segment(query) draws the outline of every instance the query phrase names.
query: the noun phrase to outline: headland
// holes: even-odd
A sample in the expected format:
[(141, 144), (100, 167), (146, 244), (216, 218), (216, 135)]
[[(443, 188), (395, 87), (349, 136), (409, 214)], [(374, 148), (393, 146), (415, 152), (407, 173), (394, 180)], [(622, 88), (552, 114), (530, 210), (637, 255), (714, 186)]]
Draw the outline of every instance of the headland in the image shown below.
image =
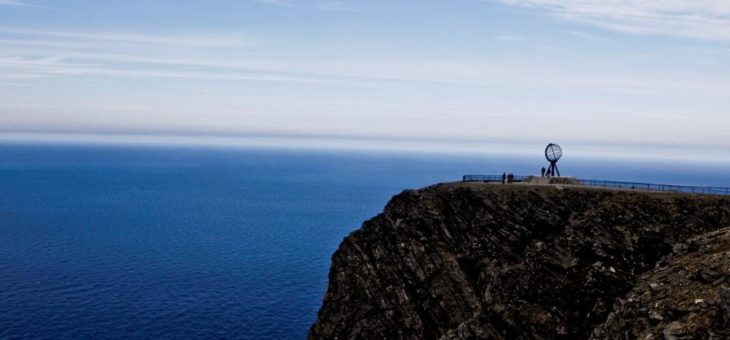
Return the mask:
[(392, 198), (382, 213), (363, 224), (362, 228), (345, 238), (332, 258), (328, 288), (317, 320), (310, 330), (309, 339), (506, 339), (561, 338), (600, 339), (660, 337), (721, 338), (728, 335), (730, 320), (730, 197), (677, 192), (629, 191), (567, 185), (500, 185), (471, 182), (434, 185), (420, 190), (408, 190)]

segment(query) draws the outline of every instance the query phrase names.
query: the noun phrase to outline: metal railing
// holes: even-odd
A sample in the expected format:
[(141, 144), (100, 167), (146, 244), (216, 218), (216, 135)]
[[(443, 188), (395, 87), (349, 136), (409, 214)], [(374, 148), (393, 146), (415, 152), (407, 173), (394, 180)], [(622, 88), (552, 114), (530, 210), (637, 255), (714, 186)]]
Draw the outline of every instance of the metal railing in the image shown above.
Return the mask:
[(607, 181), (603, 180), (584, 180), (580, 179), (578, 181), (579, 185), (589, 186), (594, 187), (611, 188), (633, 190), (655, 191), (668, 192), (691, 193), (718, 195), (730, 195), (730, 188), (726, 187), (700, 186), (678, 185), (662, 184), (658, 184), (635, 182)]
[[(475, 182), (496, 183), (500, 183), (504, 181), (502, 175), (463, 175), (463, 182)], [(513, 181), (514, 182), (521, 182), (525, 180), (528, 176), (521, 176), (515, 175)]]
[[(576, 179), (577, 185), (592, 187), (606, 188), (626, 190), (654, 191), (665, 192), (690, 193), (714, 195), (730, 195), (730, 187), (700, 186), (680, 185), (658, 184), (635, 182), (612, 181), (583, 179)], [(463, 182), (502, 183), (502, 175), (463, 175)], [(515, 180), (512, 182), (523, 182), (528, 176), (514, 176)]]

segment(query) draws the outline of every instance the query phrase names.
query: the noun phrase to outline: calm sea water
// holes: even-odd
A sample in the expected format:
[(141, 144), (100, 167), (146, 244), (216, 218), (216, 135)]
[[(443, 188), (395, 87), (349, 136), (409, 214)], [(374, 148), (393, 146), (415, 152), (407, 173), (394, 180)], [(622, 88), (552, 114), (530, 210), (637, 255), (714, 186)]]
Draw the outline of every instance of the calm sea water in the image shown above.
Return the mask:
[[(407, 188), (416, 188), (438, 182), (458, 180), (465, 173), (534, 173), (543, 163), (539, 153), (534, 159), (499, 157), (474, 157), (294, 151), (6, 145), (0, 145), (0, 338), (202, 338), (303, 339), (317, 312), (326, 286), (330, 257), (343, 237), (360, 226), (362, 221), (380, 212), (391, 196)], [(730, 185), (729, 167), (694, 164), (569, 160), (561, 162), (562, 173), (592, 178), (687, 184)]]

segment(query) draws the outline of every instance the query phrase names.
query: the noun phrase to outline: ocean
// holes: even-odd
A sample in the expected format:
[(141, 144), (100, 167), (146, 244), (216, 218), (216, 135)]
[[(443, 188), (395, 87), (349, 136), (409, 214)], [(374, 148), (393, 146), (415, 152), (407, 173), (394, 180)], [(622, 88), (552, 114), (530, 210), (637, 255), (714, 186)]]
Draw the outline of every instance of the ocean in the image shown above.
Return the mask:
[[(169, 147), (61, 146), (0, 143), (0, 339), (28, 338), (47, 339), (72, 338), (194, 338), (303, 339), (314, 320), (326, 288), (330, 259), (341, 240), (367, 219), (380, 212), (390, 197), (406, 189), (413, 189), (440, 182), (458, 181), (465, 174), (488, 174), (509, 171), (519, 175), (537, 173), (545, 162), (539, 151), (532, 157), (446, 155), (256, 149)], [(643, 160), (571, 159), (568, 155), (559, 164), (561, 173), (585, 178), (679, 184), (730, 186), (730, 165)]]

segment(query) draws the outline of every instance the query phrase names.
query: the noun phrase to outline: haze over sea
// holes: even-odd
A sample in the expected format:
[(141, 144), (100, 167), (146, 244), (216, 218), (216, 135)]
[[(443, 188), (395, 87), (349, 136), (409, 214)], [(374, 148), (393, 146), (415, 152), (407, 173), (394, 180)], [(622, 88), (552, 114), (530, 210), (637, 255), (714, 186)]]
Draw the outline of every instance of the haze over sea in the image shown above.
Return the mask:
[[(534, 156), (420, 154), (270, 149), (66, 145), (62, 146), (0, 143), (0, 338), (195, 338), (302, 339), (316, 316), (326, 286), (330, 257), (343, 238), (381, 210), (391, 196), (405, 189), (461, 179), (462, 174), (486, 174), (510, 171), (516, 174), (536, 173), (545, 163), (539, 149)], [(588, 178), (679, 184), (730, 186), (730, 166), (724, 163), (701, 163), (579, 158), (567, 154), (559, 164), (562, 174)]]

